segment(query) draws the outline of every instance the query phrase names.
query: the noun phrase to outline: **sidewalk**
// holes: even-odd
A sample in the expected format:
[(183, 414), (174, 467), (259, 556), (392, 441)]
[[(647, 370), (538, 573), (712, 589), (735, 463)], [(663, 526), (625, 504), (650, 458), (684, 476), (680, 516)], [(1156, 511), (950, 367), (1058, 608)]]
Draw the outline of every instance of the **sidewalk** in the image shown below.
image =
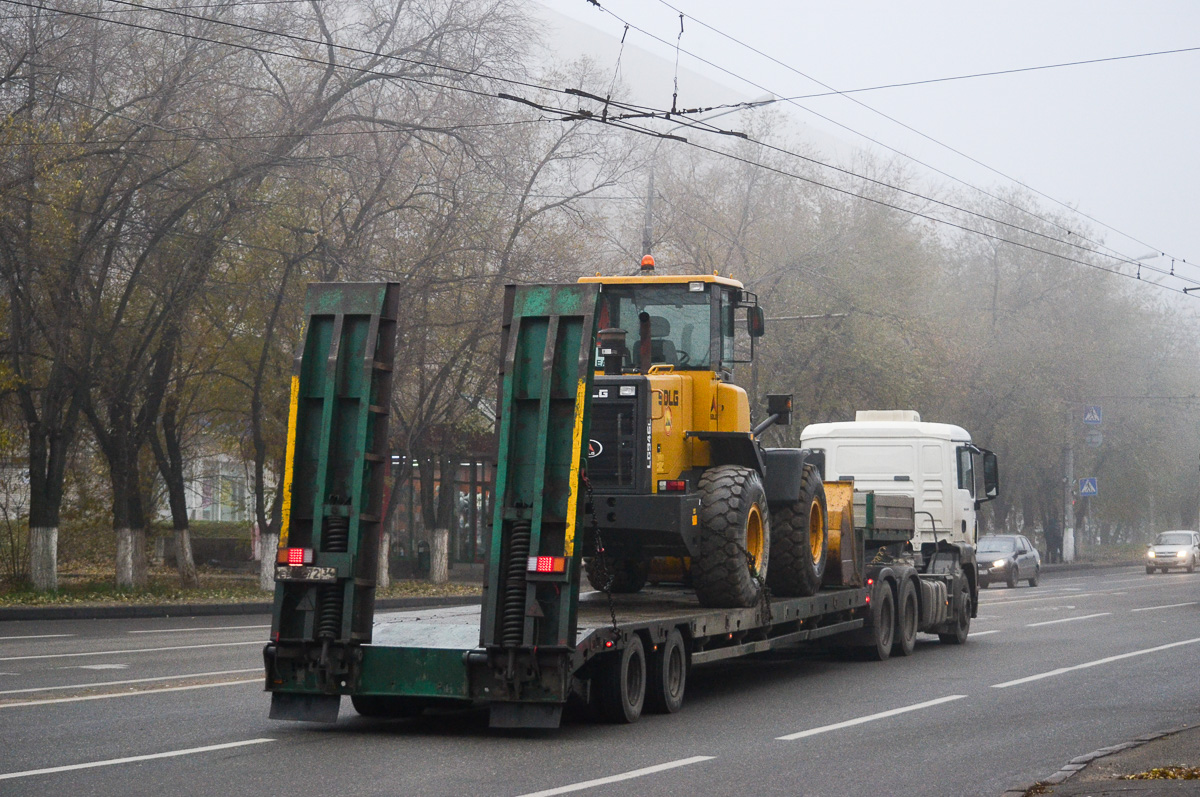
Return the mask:
[(1120, 780), (1121, 775), (1132, 775), (1170, 766), (1200, 767), (1200, 726), (1192, 726), (1152, 734), (1076, 757), (1057, 772), (1036, 783), (1006, 791), (1002, 797), (1023, 797), (1027, 795), (1052, 795), (1059, 797), (1168, 797), (1200, 794), (1200, 780)]

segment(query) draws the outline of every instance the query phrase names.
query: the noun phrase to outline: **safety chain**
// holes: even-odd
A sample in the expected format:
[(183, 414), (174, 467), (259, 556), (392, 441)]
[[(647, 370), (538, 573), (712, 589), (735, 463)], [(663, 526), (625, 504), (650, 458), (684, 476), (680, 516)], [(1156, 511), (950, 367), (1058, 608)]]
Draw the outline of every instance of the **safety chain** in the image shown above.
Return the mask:
[(581, 471), (581, 476), (586, 492), (586, 498), (585, 509), (589, 512), (595, 547), (595, 555), (600, 571), (602, 584), (601, 589), (606, 598), (610, 614), (612, 627), (615, 633), (619, 631), (611, 589), (614, 580), (614, 576), (609, 566), (601, 534), (596, 510), (594, 492), (585, 467)]
[(763, 612), (765, 623), (769, 624), (773, 621), (770, 601), (771, 595), (770, 590), (762, 574), (755, 566), (755, 558), (741, 543), (733, 542), (746, 559), (749, 571), (753, 580), (757, 583), (759, 603)]

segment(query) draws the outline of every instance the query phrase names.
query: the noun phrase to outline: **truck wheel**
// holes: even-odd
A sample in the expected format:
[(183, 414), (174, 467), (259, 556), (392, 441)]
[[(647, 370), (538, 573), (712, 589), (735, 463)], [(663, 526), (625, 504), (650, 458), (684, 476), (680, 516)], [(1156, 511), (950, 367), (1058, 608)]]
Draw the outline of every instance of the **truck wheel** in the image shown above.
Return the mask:
[[(724, 465), (708, 469), (700, 478), (699, 487), (701, 492), (700, 529), (692, 559), (692, 579), (701, 605), (708, 607), (737, 608), (752, 607), (760, 598), (759, 580), (766, 573), (769, 550), (769, 536), (766, 495), (757, 471), (740, 466)], [(751, 572), (747, 552), (756, 572)]]
[(964, 578), (958, 592), (958, 598), (954, 604), (956, 615), (953, 630), (947, 633), (938, 633), (939, 639), (943, 644), (962, 644), (966, 642), (968, 637), (971, 617), (971, 594), (969, 585)]
[(796, 502), (773, 513), (771, 520), (772, 560), (767, 582), (774, 595), (811, 597), (819, 589), (826, 567), (829, 540), (826, 496), (819, 471), (812, 464), (806, 464), (803, 471), (800, 495)]
[(665, 714), (677, 712), (682, 706), (688, 670), (687, 654), (681, 632), (676, 628), (670, 631), (665, 642), (659, 647), (658, 651), (651, 655), (646, 697), (646, 709), (653, 713)]
[(911, 580), (905, 579), (900, 586), (896, 609), (896, 626), (895, 639), (892, 646), (892, 653), (901, 656), (909, 656), (914, 652), (919, 616), (919, 609), (916, 588)]
[(602, 563), (599, 557), (590, 557), (584, 562), (585, 575), (590, 586), (595, 590), (604, 591), (607, 583), (609, 592), (620, 594), (638, 593), (644, 586), (649, 575), (649, 563), (638, 553), (614, 547), (605, 552)]
[(889, 658), (893, 647), (895, 632), (895, 604), (891, 587), (885, 582), (877, 582), (870, 603), (872, 627), (871, 631), (872, 643), (861, 648), (862, 655), (868, 660), (883, 661)]
[(1008, 588), (1015, 588), (1019, 580), (1019, 569), (1015, 562), (1008, 571), (1006, 584)]
[(361, 716), (375, 718), (408, 718), (420, 715), (425, 707), (420, 700), (399, 696), (351, 695), (351, 703), (356, 712)]
[(600, 717), (607, 722), (629, 724), (637, 721), (641, 715), (646, 695), (646, 659), (644, 647), (640, 636), (632, 633), (627, 644), (620, 652), (607, 656), (608, 661), (599, 661), (600, 670), (596, 680), (595, 707)]

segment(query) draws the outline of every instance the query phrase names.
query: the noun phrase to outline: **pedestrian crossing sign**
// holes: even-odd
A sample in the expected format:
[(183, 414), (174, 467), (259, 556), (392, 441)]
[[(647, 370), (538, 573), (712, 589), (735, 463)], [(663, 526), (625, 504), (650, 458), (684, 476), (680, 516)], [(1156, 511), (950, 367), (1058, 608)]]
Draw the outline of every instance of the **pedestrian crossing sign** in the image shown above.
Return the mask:
[(1098, 479), (1095, 477), (1090, 477), (1079, 480), (1079, 495), (1082, 497), (1092, 497), (1098, 495)]
[(1085, 407), (1083, 418), (1083, 422), (1086, 424), (1092, 424), (1099, 425), (1102, 421), (1102, 416), (1101, 407), (1097, 405), (1090, 405)]

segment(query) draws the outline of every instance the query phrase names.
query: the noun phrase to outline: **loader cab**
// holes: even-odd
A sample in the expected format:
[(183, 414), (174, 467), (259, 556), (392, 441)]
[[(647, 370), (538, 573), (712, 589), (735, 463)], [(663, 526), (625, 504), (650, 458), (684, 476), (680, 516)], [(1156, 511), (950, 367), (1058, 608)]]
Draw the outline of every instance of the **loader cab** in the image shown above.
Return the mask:
[[(653, 365), (677, 371), (714, 371), (723, 382), (730, 379), (734, 364), (753, 360), (754, 339), (764, 334), (763, 315), (756, 296), (734, 280), (714, 276), (655, 276), (632, 277), (589, 277), (579, 281), (601, 283), (597, 325), (606, 341), (620, 351), (620, 373), (647, 373)], [(605, 368), (604, 356), (598, 349), (595, 366), (598, 370)]]

